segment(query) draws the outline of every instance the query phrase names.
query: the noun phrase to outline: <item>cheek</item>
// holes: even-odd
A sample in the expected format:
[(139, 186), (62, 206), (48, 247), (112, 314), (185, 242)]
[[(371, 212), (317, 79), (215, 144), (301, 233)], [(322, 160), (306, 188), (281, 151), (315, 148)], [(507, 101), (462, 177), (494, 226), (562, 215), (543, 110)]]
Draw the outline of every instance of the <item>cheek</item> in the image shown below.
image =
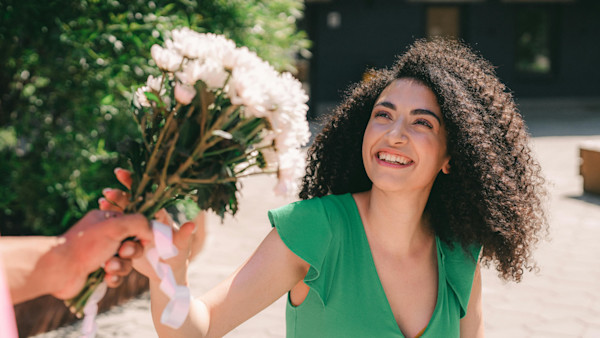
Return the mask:
[(366, 134), (365, 135), (363, 138), (362, 146), (361, 149), (361, 153), (364, 167), (366, 165), (365, 161), (369, 156), (369, 149), (368, 140)]
[(373, 133), (374, 135), (373, 129), (371, 124), (368, 124), (363, 135), (362, 146), (362, 152), (363, 156), (369, 152), (369, 150), (373, 145), (373, 138), (374, 140)]
[(373, 128), (370, 123), (366, 128), (364, 133), (361, 147), (362, 163), (365, 170), (369, 170), (367, 161), (371, 156), (371, 150), (372, 150), (377, 138), (374, 132)]
[(441, 140), (436, 137), (431, 137), (431, 135), (420, 134), (415, 136), (414, 135), (414, 139), (418, 139), (418, 142), (414, 142), (421, 145), (421, 149), (426, 153), (439, 158), (441, 162), (445, 161), (448, 156), (447, 153), (446, 143), (442, 140)]

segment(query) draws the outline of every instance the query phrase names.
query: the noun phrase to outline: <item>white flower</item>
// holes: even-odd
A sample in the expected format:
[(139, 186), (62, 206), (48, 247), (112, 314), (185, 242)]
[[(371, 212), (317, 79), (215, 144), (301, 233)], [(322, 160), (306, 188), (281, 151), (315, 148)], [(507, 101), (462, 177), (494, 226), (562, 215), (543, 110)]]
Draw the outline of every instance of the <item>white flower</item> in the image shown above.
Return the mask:
[(222, 56), (222, 62), (225, 68), (232, 70), (236, 68), (241, 68), (250, 69), (255, 68), (255, 66), (264, 62), (253, 52), (244, 46), (236, 49), (229, 53), (225, 53)]
[(276, 152), (273, 148), (267, 148), (262, 150), (261, 149), (262, 156), (266, 163), (266, 168), (269, 169), (277, 169), (278, 163), (278, 156)]
[(199, 80), (203, 81), (209, 89), (216, 89), (221, 88), (224, 86), (229, 74), (218, 61), (212, 59), (208, 59), (203, 62), (199, 60), (193, 60), (185, 64), (182, 71), (177, 73), (176, 75), (184, 84), (193, 85)]
[(173, 39), (172, 46), (178, 53), (189, 59), (200, 59), (202, 60), (211, 58), (221, 60), (227, 57), (235, 51), (236, 47), (234, 42), (228, 39), (223, 36), (210, 33), (203, 34), (195, 32), (188, 28), (183, 28), (172, 31), (172, 35)]
[(161, 94), (161, 95), (165, 93), (165, 89), (163, 88), (162, 87), (163, 79), (162, 75), (156, 78), (151, 75), (150, 75), (147, 80), (146, 84), (153, 92)]
[(178, 51), (182, 55), (187, 58), (193, 59), (198, 57), (200, 53), (200, 49), (203, 47), (198, 42), (199, 36), (200, 34), (192, 31), (186, 27), (184, 28), (171, 31), (173, 40), (170, 43), (172, 48)]
[(173, 50), (169, 49), (165, 49), (156, 44), (151, 47), (151, 54), (153, 59), (158, 67), (162, 70), (170, 72), (173, 72), (179, 69), (183, 57)]
[(174, 91), (175, 99), (180, 103), (184, 105), (187, 105), (191, 103), (196, 94), (196, 89), (192, 86), (187, 84), (183, 84), (178, 82), (175, 86)]
[(145, 92), (151, 92), (150, 88), (146, 86), (145, 86), (138, 88), (138, 89), (135, 94), (135, 97), (134, 104), (139, 107), (150, 107), (151, 105), (145, 94)]
[(305, 102), (309, 99), (302, 89), (301, 83), (288, 73), (284, 73), (279, 78), (278, 86), (271, 90), (272, 100), (277, 108), (275, 113), (271, 114), (270, 122), (277, 134), (276, 139), (276, 145), (278, 149), (285, 151), (289, 148), (298, 147), (307, 143), (310, 136), (309, 127), (306, 118), (308, 107)]
[(245, 106), (245, 110), (246, 116), (267, 117), (276, 108), (273, 102), (271, 93), (274, 87), (278, 87), (277, 78), (277, 73), (271, 66), (264, 62), (254, 64), (253, 68), (233, 68), (229, 83), (229, 88), (227, 88), (228, 95), (233, 104), (240, 104)]
[(302, 153), (299, 149), (295, 148), (294, 150), (290, 149), (284, 153), (278, 153), (279, 157), (279, 161), (278, 182), (275, 187), (275, 193), (279, 195), (289, 196), (293, 194), (298, 190), (300, 177), (302, 177), (304, 169), (304, 157)]

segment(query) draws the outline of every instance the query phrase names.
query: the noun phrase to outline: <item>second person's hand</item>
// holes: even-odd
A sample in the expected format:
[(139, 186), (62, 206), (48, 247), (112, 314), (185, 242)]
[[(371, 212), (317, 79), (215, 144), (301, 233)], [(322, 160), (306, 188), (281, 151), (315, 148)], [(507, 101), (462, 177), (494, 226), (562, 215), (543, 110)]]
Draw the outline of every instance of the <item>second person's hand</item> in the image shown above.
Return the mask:
[[(161, 209), (155, 215), (155, 219), (164, 224), (171, 226), (173, 233), (173, 243), (178, 250), (177, 256), (165, 261), (166, 263), (170, 265), (179, 284), (187, 284), (186, 276), (187, 267), (192, 249), (192, 243), (195, 224), (191, 222), (187, 222), (179, 228), (165, 209)], [(112, 189), (108, 188), (103, 190), (104, 197), (99, 200), (99, 205), (101, 210), (122, 212), (129, 203), (130, 195), (119, 189)], [(137, 271), (151, 279), (159, 279), (145, 257), (141, 257), (133, 260), (133, 266)], [(132, 181), (130, 172), (124, 169), (117, 168), (114, 173), (121, 184), (130, 189)], [(149, 245), (144, 247), (145, 250), (151, 249), (154, 245)]]

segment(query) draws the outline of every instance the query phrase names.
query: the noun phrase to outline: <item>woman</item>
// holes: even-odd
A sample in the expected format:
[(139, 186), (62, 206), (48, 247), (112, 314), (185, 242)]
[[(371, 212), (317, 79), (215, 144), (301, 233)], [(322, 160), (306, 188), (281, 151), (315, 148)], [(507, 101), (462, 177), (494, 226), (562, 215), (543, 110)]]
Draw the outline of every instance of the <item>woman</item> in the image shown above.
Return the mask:
[[(532, 270), (531, 251), (545, 222), (541, 199), (544, 193), (539, 166), (531, 156), (525, 127), (511, 96), (497, 78), (490, 64), (457, 42), (438, 39), (431, 41), (418, 41), (389, 69), (372, 72), (373, 76), (353, 88), (308, 152), (309, 162), (300, 197), (305, 200), (268, 212), (273, 229), (246, 263), (224, 282), (194, 302), (183, 326), (177, 332), (160, 324), (160, 316), (168, 300), (159, 289), (159, 281), (147, 267), (136, 266), (150, 277), (153, 319), (160, 337), (220, 337), (289, 291), (287, 310), (287, 337), (416, 337), (483, 337), (483, 322), (481, 310), (481, 279), (478, 262), (488, 265), (493, 262), (502, 279), (520, 281), (525, 269)], [(186, 284), (186, 262), (192, 225), (186, 224), (175, 234), (174, 242), (181, 249), (179, 256), (169, 260), (179, 284)]]

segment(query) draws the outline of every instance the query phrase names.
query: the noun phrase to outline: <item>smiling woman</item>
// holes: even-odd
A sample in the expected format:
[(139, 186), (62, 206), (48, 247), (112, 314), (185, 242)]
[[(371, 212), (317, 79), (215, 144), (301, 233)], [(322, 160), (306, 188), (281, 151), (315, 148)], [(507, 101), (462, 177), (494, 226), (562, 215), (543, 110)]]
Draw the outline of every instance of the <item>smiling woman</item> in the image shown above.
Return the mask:
[(352, 87), (343, 103), (338, 106), (330, 123), (317, 138), (309, 153), (309, 164), (300, 196), (304, 199), (331, 194), (356, 193), (370, 190), (373, 182), (363, 166), (363, 136), (369, 128), (371, 116), (368, 112), (376, 105), (387, 112), (397, 111), (397, 107), (380, 101), (392, 87), (407, 81), (435, 95), (434, 108), (427, 109), (440, 119), (439, 126), (447, 132), (448, 175), (437, 175), (425, 210), (436, 233), (445, 241), (455, 240), (463, 246), (475, 243), (483, 244), (482, 260), (486, 265), (494, 262), (502, 278), (520, 281), (524, 271), (536, 267), (531, 260), (532, 250), (546, 224), (543, 206), (545, 190), (540, 168), (529, 147), (527, 130), (509, 91), (498, 79), (491, 64), (465, 46), (455, 41), (437, 39), (432, 41), (417, 41), (391, 68), (373, 71), (373, 77)]
[[(528, 145), (528, 133), (510, 93), (495, 75), (492, 65), (460, 43), (442, 39), (417, 41), (390, 69), (375, 70), (372, 77), (350, 88), (347, 97), (336, 109), (330, 122), (318, 136), (308, 154), (308, 165), (300, 197), (306, 199), (334, 195), (353, 194), (358, 207), (380, 279), (399, 326), (405, 335), (416, 334), (424, 318), (431, 318), (424, 335), (430, 335), (438, 308), (429, 296), (435, 293), (431, 282), (436, 274), (418, 269), (420, 265), (402, 269), (408, 257), (417, 257), (427, 251), (429, 241), (423, 239), (434, 237), (449, 246), (473, 253), (486, 266), (494, 264), (502, 279), (520, 281), (525, 270), (535, 269), (535, 264), (531, 259), (532, 251), (546, 226), (543, 204), (545, 194), (544, 179)], [(460, 335), (476, 336), (483, 333), (480, 304), (481, 281), (476, 268), (475, 279), (461, 278), (446, 265), (446, 276), (448, 285), (466, 285), (466, 300), (461, 301)], [(450, 260), (463, 260), (464, 265), (457, 268), (467, 275), (473, 276), (465, 257), (458, 255)], [(435, 260), (431, 254), (429, 259), (420, 261), (430, 267)], [(460, 288), (454, 288), (456, 297), (462, 298)], [(420, 304), (415, 308), (402, 308), (407, 304)], [(440, 330), (442, 336), (459, 335)], [(438, 268), (438, 278), (445, 272)]]
[[(483, 337), (480, 263), (494, 265), (504, 279), (521, 280), (524, 269), (534, 268), (529, 256), (545, 222), (542, 206), (543, 179), (528, 147), (525, 127), (510, 95), (496, 77), (490, 64), (458, 42), (438, 39), (431, 41), (417, 41), (391, 68), (373, 72), (374, 76), (353, 87), (308, 152), (308, 164), (299, 201), (268, 212), (273, 229), (250, 258), (226, 280), (191, 304), (190, 314), (180, 329), (174, 330), (160, 324), (159, 316), (168, 302), (159, 290), (159, 282), (150, 276), (152, 307), (155, 324), (160, 337), (220, 337), (261, 310), (287, 292), (289, 296), (286, 311), (287, 337)], [(168, 262), (175, 268), (175, 278), (182, 283), (187, 281), (186, 256), (182, 254)], [(184, 231), (174, 234), (174, 242), (183, 254), (190, 248)]]

